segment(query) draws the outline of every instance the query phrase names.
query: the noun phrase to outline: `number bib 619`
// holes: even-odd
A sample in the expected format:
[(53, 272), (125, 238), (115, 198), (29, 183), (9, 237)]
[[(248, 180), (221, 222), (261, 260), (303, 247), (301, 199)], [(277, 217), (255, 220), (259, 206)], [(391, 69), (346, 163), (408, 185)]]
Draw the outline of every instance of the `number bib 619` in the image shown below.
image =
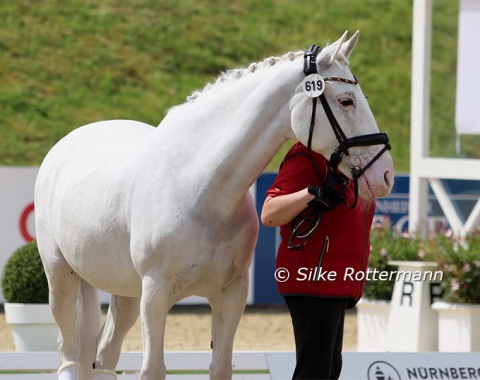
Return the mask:
[(324, 91), (325, 87), (325, 82), (322, 76), (318, 74), (311, 74), (305, 78), (302, 83), (302, 87), (307, 96), (312, 97), (317, 97), (321, 95)]

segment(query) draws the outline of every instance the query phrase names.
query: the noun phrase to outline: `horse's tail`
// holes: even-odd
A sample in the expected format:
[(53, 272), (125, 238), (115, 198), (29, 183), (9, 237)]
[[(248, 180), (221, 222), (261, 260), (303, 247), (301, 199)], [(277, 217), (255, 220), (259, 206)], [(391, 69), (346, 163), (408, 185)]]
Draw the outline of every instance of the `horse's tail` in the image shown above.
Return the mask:
[(80, 340), (80, 353), (79, 357), (80, 367), (80, 379), (91, 379), (93, 375), (93, 365), (95, 361), (96, 351), (97, 337), (100, 331), (101, 325), (101, 313), (98, 290), (90, 284), (84, 280), (81, 280), (77, 303), (77, 330)]

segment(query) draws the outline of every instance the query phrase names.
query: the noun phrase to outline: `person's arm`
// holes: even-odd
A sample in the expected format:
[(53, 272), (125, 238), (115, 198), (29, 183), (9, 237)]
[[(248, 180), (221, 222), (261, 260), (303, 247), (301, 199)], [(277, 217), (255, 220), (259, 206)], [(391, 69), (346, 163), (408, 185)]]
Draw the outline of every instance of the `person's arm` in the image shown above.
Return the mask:
[(264, 203), (261, 214), (261, 220), (264, 225), (268, 227), (277, 227), (288, 223), (293, 220), (296, 216), (306, 208), (307, 208), (308, 204), (315, 196), (309, 193), (307, 187), (299, 191), (290, 194), (275, 196), (277, 197), (267, 197)]

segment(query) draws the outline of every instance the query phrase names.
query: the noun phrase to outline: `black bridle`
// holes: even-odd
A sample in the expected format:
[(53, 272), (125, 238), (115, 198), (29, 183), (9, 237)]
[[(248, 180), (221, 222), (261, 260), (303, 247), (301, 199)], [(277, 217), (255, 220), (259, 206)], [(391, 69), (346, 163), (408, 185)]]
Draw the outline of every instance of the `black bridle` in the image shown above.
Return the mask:
[[(323, 92), (318, 96), (312, 96), (312, 111), (307, 145), (309, 150), (311, 149), (315, 120), (317, 103), (319, 98), (339, 145), (330, 156), (328, 172), (322, 185), (334, 190), (340, 188), (338, 192), (340, 200), (350, 208), (355, 208), (358, 200), (358, 178), (365, 173), (384, 152), (391, 149), (387, 133), (376, 133), (347, 138), (335, 117)], [(292, 233), (288, 243), (288, 248), (294, 250), (302, 249), (308, 242), (318, 227), (326, 210), (317, 204), (311, 202), (308, 207), (293, 220), (291, 224)], [(354, 165), (351, 169), (351, 173), (354, 184), (354, 204), (348, 205), (346, 194), (348, 183), (338, 172), (338, 166), (343, 158), (349, 155), (349, 148), (359, 146), (381, 145), (385, 146), (362, 168)], [(313, 44), (304, 55), (304, 72), (306, 77), (317, 73), (316, 59), (322, 48)], [(359, 84), (357, 79), (352, 80), (336, 77), (323, 78), (323, 82), (337, 81), (354, 85)], [(313, 159), (307, 155), (312, 162), (320, 178), (321, 174)]]
[[(386, 133), (376, 133), (347, 138), (335, 117), (325, 96), (324, 91), (317, 97), (312, 97), (312, 112), (308, 140), (308, 147), (311, 151), (311, 146), (315, 122), (317, 99), (319, 98), (339, 145), (331, 155), (330, 160), (329, 174), (337, 171), (339, 164), (344, 157), (349, 155), (348, 149), (352, 147), (378, 145), (384, 144), (384, 147), (362, 168), (355, 166), (351, 168), (351, 174), (354, 181), (355, 193), (355, 198), (354, 203), (351, 208), (355, 207), (358, 199), (358, 178), (365, 173), (384, 152), (391, 149), (388, 137)], [(304, 55), (304, 73), (306, 77), (312, 74), (317, 74), (317, 67), (316, 63), (317, 55), (321, 52), (322, 48), (316, 45), (311, 45), (309, 49)], [(358, 79), (352, 80), (335, 77), (328, 77), (323, 79), (325, 82), (334, 81), (338, 81), (350, 84), (357, 85)]]

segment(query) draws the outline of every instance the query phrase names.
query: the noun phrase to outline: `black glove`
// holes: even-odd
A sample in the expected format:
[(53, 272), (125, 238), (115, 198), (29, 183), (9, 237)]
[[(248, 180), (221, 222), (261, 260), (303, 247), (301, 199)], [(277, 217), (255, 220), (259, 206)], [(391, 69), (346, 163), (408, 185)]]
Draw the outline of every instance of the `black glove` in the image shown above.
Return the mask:
[(316, 197), (310, 201), (309, 205), (315, 206), (319, 206), (327, 210), (331, 210), (335, 208), (338, 204), (340, 199), (339, 193), (335, 190), (327, 187), (317, 186), (308, 186), (308, 192)]

